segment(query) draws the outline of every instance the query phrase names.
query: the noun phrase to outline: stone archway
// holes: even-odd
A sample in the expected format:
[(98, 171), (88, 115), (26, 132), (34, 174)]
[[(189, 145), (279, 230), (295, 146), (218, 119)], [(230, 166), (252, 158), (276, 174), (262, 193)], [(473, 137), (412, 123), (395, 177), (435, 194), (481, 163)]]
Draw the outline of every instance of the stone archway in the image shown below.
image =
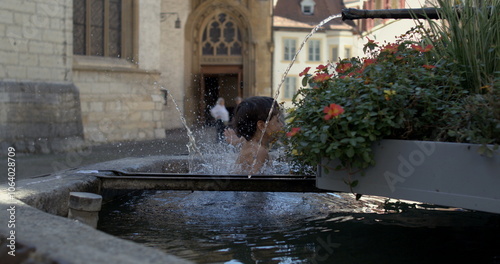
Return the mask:
[[(254, 48), (251, 44), (251, 31), (247, 12), (239, 6), (219, 1), (207, 1), (199, 6), (191, 13), (190, 18), (194, 18), (186, 26), (186, 41), (192, 47), (186, 54), (186, 60), (190, 65), (188, 71), (192, 73), (193, 79), (187, 80), (189, 89), (185, 94), (192, 99), (184, 105), (197, 113), (191, 113), (191, 120), (195, 123), (206, 123), (207, 111), (216, 96), (227, 96), (233, 98), (225, 98), (227, 107), (232, 107), (234, 97), (238, 96), (245, 97), (254, 93), (252, 84), (254, 83), (255, 67), (251, 62), (254, 55)], [(210, 87), (215, 85), (219, 87)]]

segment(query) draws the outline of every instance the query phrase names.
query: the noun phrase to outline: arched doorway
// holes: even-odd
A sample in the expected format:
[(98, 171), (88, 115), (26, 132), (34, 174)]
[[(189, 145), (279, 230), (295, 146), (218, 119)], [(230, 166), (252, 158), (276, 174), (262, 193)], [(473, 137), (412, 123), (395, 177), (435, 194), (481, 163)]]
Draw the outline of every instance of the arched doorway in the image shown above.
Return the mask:
[(199, 93), (200, 102), (199, 106), (200, 120), (206, 124), (213, 120), (209, 113), (210, 108), (214, 106), (218, 97), (223, 97), (226, 102), (226, 106), (231, 113), (236, 104), (234, 98), (243, 96), (243, 45), (242, 32), (236, 20), (230, 15), (224, 12), (216, 12), (206, 20), (202, 29), (199, 44), (200, 42), (200, 70), (201, 76), (200, 80)]
[[(185, 29), (185, 70), (184, 81), (185, 87), (184, 108), (186, 120), (191, 124), (205, 123), (205, 111), (210, 102), (205, 101), (205, 91), (211, 92), (206, 86), (207, 82), (214, 86), (222, 80), (222, 84), (234, 83), (235, 78), (239, 80), (240, 85), (237, 89), (243, 98), (255, 95), (272, 95), (272, 52), (273, 48), (272, 29), (272, 1), (265, 4), (253, 4), (254, 1), (214, 0), (194, 0), (190, 1), (192, 9), (187, 19)], [(232, 103), (234, 98), (230, 98), (228, 103)]]
[(228, 110), (235, 106), (235, 96), (245, 97), (254, 94), (255, 80), (255, 67), (254, 54), (255, 46), (251, 40), (250, 16), (247, 9), (240, 5), (235, 5), (233, 1), (213, 0), (215, 1), (205, 1), (195, 8), (191, 14), (186, 25), (186, 43), (191, 48), (186, 51), (186, 71), (191, 74), (185, 76), (187, 87), (185, 103), (186, 115), (190, 123), (205, 124), (211, 119), (208, 111), (215, 103), (217, 97), (224, 97)]

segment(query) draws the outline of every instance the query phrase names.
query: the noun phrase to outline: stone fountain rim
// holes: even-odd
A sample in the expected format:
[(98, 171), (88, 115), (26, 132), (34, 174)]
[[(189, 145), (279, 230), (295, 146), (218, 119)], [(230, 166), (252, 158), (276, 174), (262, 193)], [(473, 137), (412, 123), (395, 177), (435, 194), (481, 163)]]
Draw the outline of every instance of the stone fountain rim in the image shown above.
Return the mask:
[[(188, 156), (151, 156), (139, 158), (127, 158), (89, 165), (83, 167), (57, 172), (46, 176), (16, 181), (14, 196), (12, 200), (6, 195), (0, 196), (0, 210), (4, 212), (13, 205), (16, 209), (16, 224), (15, 229), (9, 228), (6, 221), (0, 225), (0, 233), (1, 241), (5, 242), (11, 231), (14, 229), (19, 252), (19, 246), (28, 247), (33, 247), (37, 250), (30, 257), (48, 263), (52, 261), (59, 263), (104, 263), (108, 264), (119, 263), (192, 263), (168, 254), (162, 251), (112, 236), (83, 224), (67, 218), (69, 193), (76, 191), (100, 193), (100, 181), (96, 175), (88, 172), (93, 170), (110, 169), (119, 169), (131, 171), (149, 171), (156, 170), (162, 166), (166, 160), (185, 160)], [(0, 185), (1, 190), (6, 190), (10, 186), (6, 183)]]

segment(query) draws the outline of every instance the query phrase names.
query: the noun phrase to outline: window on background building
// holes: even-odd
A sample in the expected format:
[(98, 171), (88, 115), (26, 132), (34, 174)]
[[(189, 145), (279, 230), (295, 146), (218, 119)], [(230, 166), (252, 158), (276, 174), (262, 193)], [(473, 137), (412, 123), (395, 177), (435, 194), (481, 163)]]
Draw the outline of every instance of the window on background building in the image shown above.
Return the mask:
[(337, 46), (333, 46), (331, 49), (331, 61), (334, 62), (338, 62), (339, 59), (338, 48)]
[(308, 45), (308, 60), (311, 61), (320, 61), (320, 40), (309, 40)]
[(395, 9), (398, 8), (398, 4), (399, 0), (390, 0), (390, 4), (388, 5), (391, 5), (387, 8)]
[(294, 39), (284, 39), (283, 44), (284, 42), (284, 49), (283, 60), (287, 61), (291, 61), (293, 58), (296, 52), (296, 40)]
[(121, 58), (125, 58), (129, 60), (133, 60), (132, 39), (132, 16), (133, 18), (132, 0), (73, 0), (73, 53), (76, 55), (95, 56)]
[[(382, 4), (382, 0), (375, 0), (375, 9), (384, 9)], [(382, 24), (383, 24), (383, 19), (374, 19), (374, 26), (376, 26)]]
[(303, 14), (308, 15), (313, 15), (314, 13), (315, 2), (312, 0), (302, 0), (300, 4), (301, 5), (301, 9), (303, 13)]
[(347, 58), (351, 58), (352, 56), (351, 51), (351, 47), (344, 47), (344, 57)]
[(296, 87), (296, 77), (286, 77), (284, 83), (284, 93), (283, 95), (284, 99), (292, 99), (297, 90)]

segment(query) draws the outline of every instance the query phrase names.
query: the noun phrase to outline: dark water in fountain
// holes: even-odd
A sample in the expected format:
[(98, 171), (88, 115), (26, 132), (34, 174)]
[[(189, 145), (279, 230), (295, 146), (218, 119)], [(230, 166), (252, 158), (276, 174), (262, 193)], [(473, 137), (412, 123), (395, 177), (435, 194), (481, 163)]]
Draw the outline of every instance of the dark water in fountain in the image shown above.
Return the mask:
[(416, 207), (411, 204), (388, 203), (394, 210), (384, 211), (384, 199), (377, 197), (364, 197), (358, 202), (349, 194), (278, 193), (175, 191), (142, 191), (133, 193), (105, 205), (100, 216), (99, 229), (118, 237), (140, 243), (198, 263), (500, 263), (500, 215), (420, 205)]

